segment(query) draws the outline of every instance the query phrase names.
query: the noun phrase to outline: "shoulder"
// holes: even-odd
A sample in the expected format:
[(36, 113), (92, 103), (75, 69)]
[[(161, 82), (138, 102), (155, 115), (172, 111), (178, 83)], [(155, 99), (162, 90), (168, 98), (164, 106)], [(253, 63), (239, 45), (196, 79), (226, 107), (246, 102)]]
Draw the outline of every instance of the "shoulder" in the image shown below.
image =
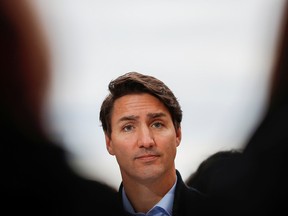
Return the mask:
[(175, 201), (180, 200), (181, 200), (181, 203), (190, 202), (188, 203), (194, 202), (198, 202), (206, 199), (206, 195), (202, 193), (196, 189), (185, 184), (181, 177), (179, 173), (177, 175), (177, 181), (175, 193)]
[(177, 176), (177, 181), (173, 206), (173, 215), (182, 215), (180, 216), (195, 214), (193, 213), (199, 212), (200, 213), (204, 211), (205, 207), (208, 203), (208, 197), (194, 188), (187, 186), (184, 182), (179, 172), (177, 171), (176, 170)]
[(177, 170), (177, 181), (174, 200), (173, 211), (174, 216), (197, 215), (206, 215), (211, 214), (216, 215), (221, 213), (221, 215), (232, 215), (230, 214), (238, 215), (242, 215), (242, 211), (234, 212), (234, 210), (240, 205), (236, 201), (235, 203), (231, 200), (224, 199), (224, 197), (212, 197), (205, 194), (201, 192), (196, 189), (185, 184), (181, 177), (180, 173)]

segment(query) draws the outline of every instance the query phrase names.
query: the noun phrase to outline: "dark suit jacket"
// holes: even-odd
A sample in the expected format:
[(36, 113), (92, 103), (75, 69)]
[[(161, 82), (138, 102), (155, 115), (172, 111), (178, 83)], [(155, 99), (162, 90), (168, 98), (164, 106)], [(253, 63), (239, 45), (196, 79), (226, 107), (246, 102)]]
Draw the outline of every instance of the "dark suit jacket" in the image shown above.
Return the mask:
[[(176, 171), (177, 177), (177, 182), (175, 190), (175, 195), (173, 204), (172, 215), (175, 216), (205, 215), (210, 208), (206, 208), (209, 203), (208, 199), (206, 196), (195, 189), (187, 186), (182, 179), (181, 175), (180, 175), (179, 171)], [(119, 201), (122, 206), (123, 214), (125, 214), (122, 202), (122, 191), (123, 185), (122, 182), (119, 188), (118, 195)]]
[(10, 215), (20, 212), (26, 215), (72, 215), (88, 216), (107, 215), (119, 215), (116, 198), (117, 192), (118, 191), (99, 181), (86, 179), (75, 173), (66, 161), (66, 152), (56, 144), (36, 133), (26, 133), (20, 130), (13, 122), (1, 107), (0, 110), (0, 127), (3, 139), (2, 148), (3, 150), (2, 157), (6, 157), (4, 168), (6, 172), (2, 172), (2, 176), (6, 184), (2, 184), (5, 200), (3, 206), (5, 212), (6, 208)]

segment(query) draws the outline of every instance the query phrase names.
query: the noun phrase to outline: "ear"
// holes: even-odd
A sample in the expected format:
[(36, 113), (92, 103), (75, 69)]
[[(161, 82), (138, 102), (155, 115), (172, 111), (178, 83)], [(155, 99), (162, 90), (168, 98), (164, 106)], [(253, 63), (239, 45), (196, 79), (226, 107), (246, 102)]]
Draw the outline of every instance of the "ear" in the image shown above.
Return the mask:
[(180, 126), (177, 130), (176, 128), (176, 146), (178, 147), (180, 144), (182, 137), (182, 131)]
[(114, 151), (113, 150), (111, 137), (110, 139), (109, 137), (106, 133), (105, 136), (106, 148), (110, 155), (115, 155)]

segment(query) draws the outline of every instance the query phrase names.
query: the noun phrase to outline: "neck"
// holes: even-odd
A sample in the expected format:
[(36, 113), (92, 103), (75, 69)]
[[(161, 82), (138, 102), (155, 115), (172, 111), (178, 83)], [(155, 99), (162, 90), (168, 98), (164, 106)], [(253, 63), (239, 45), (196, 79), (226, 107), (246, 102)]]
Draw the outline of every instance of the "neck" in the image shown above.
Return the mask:
[(137, 212), (141, 212), (146, 213), (165, 196), (166, 193), (171, 189), (174, 184), (176, 180), (176, 171), (174, 171), (160, 177), (152, 181), (144, 182), (140, 182), (139, 184), (139, 181), (128, 178), (123, 179), (123, 185), (126, 194), (135, 211)]

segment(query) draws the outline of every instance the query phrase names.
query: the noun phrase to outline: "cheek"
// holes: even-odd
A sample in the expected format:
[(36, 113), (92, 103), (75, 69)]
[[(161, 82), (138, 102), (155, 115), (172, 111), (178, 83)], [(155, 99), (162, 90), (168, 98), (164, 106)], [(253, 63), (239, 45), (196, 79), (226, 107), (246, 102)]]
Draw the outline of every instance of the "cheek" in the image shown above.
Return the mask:
[(170, 135), (169, 137), (169, 135), (165, 136), (158, 140), (159, 142), (157, 143), (162, 143), (161, 148), (163, 148), (163, 150), (167, 152), (171, 157), (172, 158), (176, 156), (177, 147), (179, 146), (180, 142), (179, 138), (175, 136), (175, 133), (174, 135)]
[(123, 137), (115, 135), (116, 136), (112, 137), (113, 142), (113, 146), (112, 144), (111, 147), (113, 150), (114, 155), (116, 155), (116, 157), (122, 157), (120, 158), (127, 157), (131, 151), (131, 148), (133, 148), (133, 145), (132, 138)]
[(131, 149), (126, 146), (120, 145), (122, 146), (114, 146), (114, 155), (120, 167), (125, 167), (130, 166), (127, 164), (130, 164), (130, 161), (133, 156), (133, 151), (132, 153)]
[(166, 137), (158, 137), (155, 141), (157, 148), (162, 149), (162, 151), (171, 152), (171, 153), (175, 152), (178, 145), (179, 145), (175, 137), (164, 136)]
[(174, 148), (178, 147), (181, 141), (181, 135), (177, 134), (172, 128), (170, 131), (168, 131), (160, 136), (157, 137), (158, 142), (163, 144), (166, 145), (166, 144), (168, 145), (167, 148), (169, 148), (169, 147), (174, 149)]

